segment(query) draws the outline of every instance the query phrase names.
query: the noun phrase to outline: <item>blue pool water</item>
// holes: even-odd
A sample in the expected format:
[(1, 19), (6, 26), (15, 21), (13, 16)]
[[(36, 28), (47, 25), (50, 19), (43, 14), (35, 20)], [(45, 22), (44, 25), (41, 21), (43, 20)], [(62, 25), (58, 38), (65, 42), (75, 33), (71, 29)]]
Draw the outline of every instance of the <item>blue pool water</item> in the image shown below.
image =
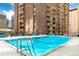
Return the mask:
[(0, 37), (5, 37), (6, 35), (7, 34), (1, 33), (0, 32)]
[[(35, 55), (39, 56), (37, 55), (43, 55), (52, 51), (59, 47), (63, 44), (69, 41), (71, 39), (69, 37), (63, 36), (53, 36), (55, 35), (51, 36), (53, 35), (47, 35), (49, 36), (41, 37), (36, 37), (32, 38), (32, 41), (34, 50), (33, 52), (32, 46), (29, 39), (31, 38), (23, 38), (16, 40), (6, 40), (6, 42), (16, 47), (17, 47), (16, 41), (17, 43), (17, 40), (19, 44), (18, 48), (20, 48), (20, 43), (22, 40), (22, 48), (26, 48), (27, 50), (27, 46), (26, 42), (28, 42), (28, 45), (30, 49), (33, 56)], [(29, 54), (31, 52), (25, 51)], [(35, 53), (34, 54), (34, 52), (35, 52)]]

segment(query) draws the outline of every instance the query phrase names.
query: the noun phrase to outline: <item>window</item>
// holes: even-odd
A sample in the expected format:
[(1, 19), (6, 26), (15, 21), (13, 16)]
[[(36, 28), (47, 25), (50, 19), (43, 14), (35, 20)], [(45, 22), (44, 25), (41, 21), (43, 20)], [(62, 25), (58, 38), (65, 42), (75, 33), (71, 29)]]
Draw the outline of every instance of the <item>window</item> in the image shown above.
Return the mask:
[(63, 21), (63, 18), (62, 19)]
[(20, 16), (23, 16), (23, 14), (20, 14)]
[(50, 9), (47, 9), (47, 12), (50, 12)]
[(47, 18), (50, 18), (50, 16), (47, 16)]
[(20, 27), (20, 29), (23, 29), (25, 27)]
[(47, 23), (50, 23), (50, 21), (47, 21)]
[(62, 26), (63, 28), (63, 25)]
[(47, 26), (48, 28), (49, 31), (50, 26)]
[[(37, 8), (34, 8), (34, 12), (36, 9)], [(34, 7), (35, 7), (35, 6), (34, 5)]]
[(52, 28), (55, 29), (55, 27)]
[(35, 26), (34, 24), (34, 28), (35, 30)]
[(33, 14), (35, 18), (35, 11)]
[(52, 31), (48, 31), (48, 35), (50, 32)]
[(20, 22), (21, 26), (23, 23), (24, 22)]
[(55, 18), (51, 19), (54, 21), (55, 21)]
[(52, 10), (55, 12), (55, 9)]
[(52, 32), (55, 33), (55, 31)]
[(0, 15), (0, 18), (3, 19), (3, 17), (4, 16)]
[(55, 24), (55, 22), (52, 23)]
[(63, 26), (62, 29), (63, 31)]
[(33, 18), (33, 23), (35, 23), (35, 18)]

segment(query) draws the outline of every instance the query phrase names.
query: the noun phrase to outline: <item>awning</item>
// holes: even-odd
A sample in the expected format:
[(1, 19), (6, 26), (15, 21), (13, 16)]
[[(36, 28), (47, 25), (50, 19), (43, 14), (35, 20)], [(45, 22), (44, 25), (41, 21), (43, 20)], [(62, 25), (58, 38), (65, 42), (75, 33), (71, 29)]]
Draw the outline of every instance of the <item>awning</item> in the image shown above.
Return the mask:
[(0, 29), (0, 32), (13, 32), (15, 30), (7, 29)]

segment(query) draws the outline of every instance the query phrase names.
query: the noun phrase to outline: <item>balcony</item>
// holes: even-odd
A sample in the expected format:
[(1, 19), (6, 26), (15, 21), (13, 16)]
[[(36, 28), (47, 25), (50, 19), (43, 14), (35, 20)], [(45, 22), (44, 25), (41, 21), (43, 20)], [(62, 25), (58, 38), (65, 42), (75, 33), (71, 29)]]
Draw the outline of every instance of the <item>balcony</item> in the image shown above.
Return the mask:
[(25, 3), (20, 3), (17, 5), (23, 5)]
[(18, 10), (24, 9), (24, 6), (20, 7), (19, 6)]
[(20, 3), (19, 2), (18, 7), (22, 7), (24, 4), (25, 3)]
[(47, 21), (51, 21), (51, 19), (49, 18), (47, 18)]
[(47, 23), (47, 26), (50, 26), (50, 23)]
[(67, 8), (69, 8), (68, 4), (63, 5)]
[(24, 19), (20, 19), (20, 22), (24, 22)]
[(49, 31), (52, 31), (52, 27), (51, 28), (50, 26)]
[(48, 22), (52, 21), (51, 17), (50, 16), (48, 17), (47, 15), (47, 20)]
[(24, 24), (19, 25), (22, 27), (24, 27)]
[(20, 25), (24, 24), (24, 22), (20, 22)]
[(33, 14), (34, 18), (35, 16), (35, 11)]
[(46, 9), (47, 12), (50, 12), (52, 10), (50, 9)]
[(36, 9), (37, 8), (34, 8), (34, 12)]
[(20, 25), (20, 29), (23, 29), (25, 27), (21, 26)]
[(25, 16), (20, 16), (20, 19), (23, 19), (24, 17)]
[(47, 16), (51, 16), (51, 13), (49, 12), (47, 12)]
[(22, 10), (19, 10), (18, 12), (19, 14), (23, 14), (24, 12), (23, 8)]
[(51, 7), (51, 5), (49, 4), (47, 4), (47, 9), (50, 9)]

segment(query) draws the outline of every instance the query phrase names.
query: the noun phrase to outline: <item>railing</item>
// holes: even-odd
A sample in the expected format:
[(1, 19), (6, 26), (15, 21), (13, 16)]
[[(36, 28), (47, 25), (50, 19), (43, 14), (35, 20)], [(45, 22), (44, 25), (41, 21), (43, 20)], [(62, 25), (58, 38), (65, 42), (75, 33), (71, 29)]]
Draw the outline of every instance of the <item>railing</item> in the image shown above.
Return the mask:
[[(18, 39), (16, 43), (17, 45), (17, 52), (20, 52), (21, 54), (22, 55), (27, 55), (22, 52), (25, 51), (27, 52), (28, 50), (30, 53), (30, 55), (32, 55), (36, 56), (36, 54), (33, 42), (33, 38), (30, 36), (27, 41), (27, 37), (26, 38), (26, 43), (27, 49), (25, 46), (23, 51), (22, 49), (22, 45), (23, 41), (21, 38), (20, 43), (20, 51), (19, 50), (18, 46), (19, 48), (19, 42)], [(30, 44), (31, 44), (32, 51), (29, 46), (29, 45)], [(28, 42), (29, 39), (30, 41), (30, 43)], [(40, 36), (39, 35), (39, 37), (40, 37)], [(33, 53), (32, 54), (32, 52), (33, 52)]]
[[(29, 44), (27, 40), (26, 38), (26, 41), (27, 49), (26, 46), (24, 51), (27, 51), (25, 52), (29, 51), (31, 56), (32, 55), (33, 55), (31, 50), (29, 46)], [(34, 47), (32, 40), (32, 38), (28, 38), (30, 39), (31, 46), (33, 50), (34, 55), (36, 56), (35, 50)], [(22, 44), (23, 43), (21, 39), (20, 42), (20, 51), (21, 55), (23, 55)], [(18, 43), (19, 44), (17, 39), (17, 52), (19, 52), (18, 45), (19, 47)]]

